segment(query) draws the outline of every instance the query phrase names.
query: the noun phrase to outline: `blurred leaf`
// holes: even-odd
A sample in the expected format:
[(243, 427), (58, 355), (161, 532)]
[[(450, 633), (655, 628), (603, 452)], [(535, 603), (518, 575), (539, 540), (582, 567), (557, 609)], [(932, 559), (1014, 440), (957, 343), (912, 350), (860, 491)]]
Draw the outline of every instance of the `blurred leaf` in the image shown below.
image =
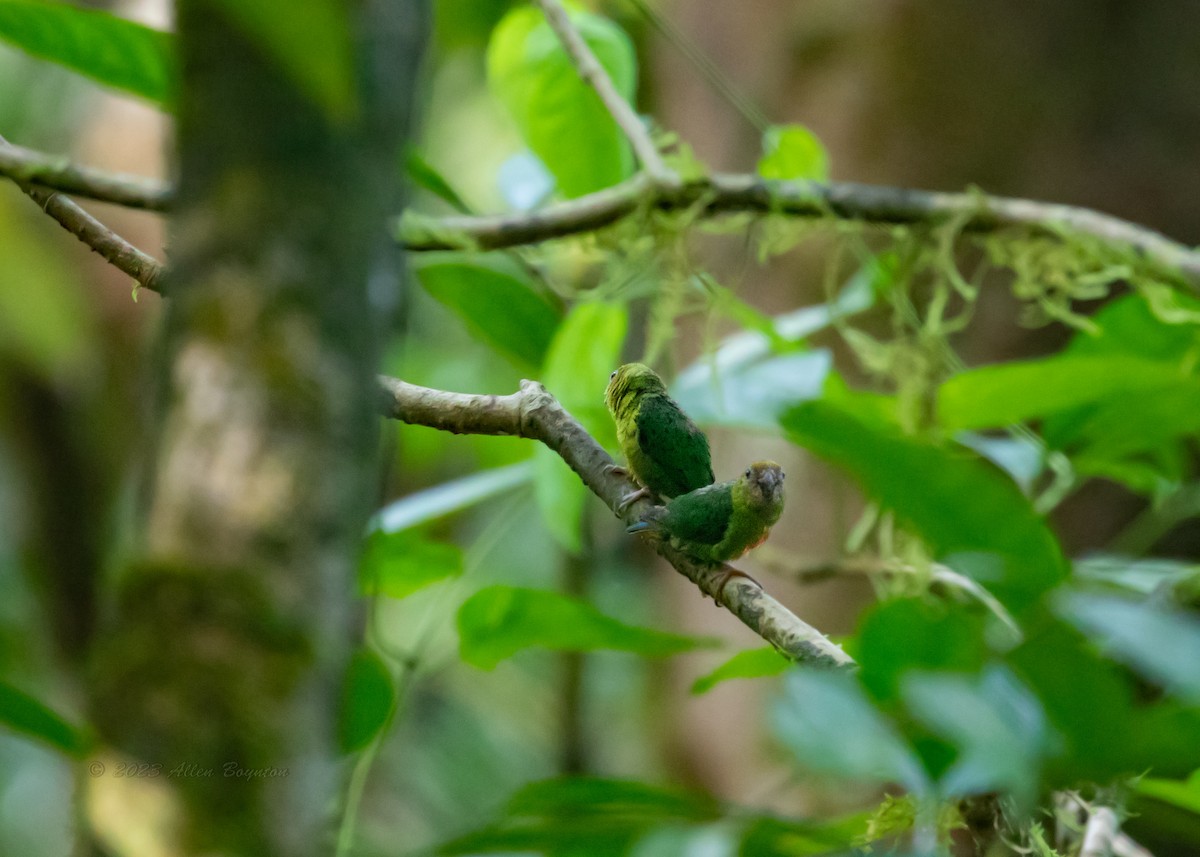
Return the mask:
[(414, 532), (406, 531), (387, 533), (376, 531), (369, 536), (359, 571), (360, 590), (366, 595), (381, 594), (398, 600), (436, 581), (461, 574), (463, 566), (462, 551), (458, 546), (430, 540)]
[(693, 420), (702, 425), (720, 425), (776, 431), (780, 414), (796, 403), (821, 396), (833, 364), (831, 351), (825, 348), (776, 356), (728, 371), (720, 376), (719, 381), (705, 386), (689, 386), (676, 394), (676, 399)]
[(1134, 454), (1158, 450), (1177, 437), (1190, 438), (1200, 434), (1200, 376), (1188, 379), (1181, 379), (1169, 387), (1115, 395), (1099, 404), (1087, 414), (1078, 415), (1069, 432), (1047, 433), (1047, 440), (1059, 446), (1074, 441), (1082, 444), (1082, 455), (1092, 460), (1116, 459)]
[(1074, 573), (1077, 578), (1093, 582), (1107, 584), (1143, 595), (1159, 594), (1169, 598), (1175, 589), (1200, 580), (1200, 563), (1153, 558), (1138, 558), (1104, 554), (1093, 554), (1074, 561)]
[(903, 684), (903, 695), (909, 710), (922, 722), (952, 743), (959, 751), (958, 759), (942, 777), (939, 784), (944, 797), (951, 798), (994, 791), (1010, 792), (1027, 810), (1036, 794), (1041, 756), (1046, 752), (1049, 740), (1044, 714), (1036, 697), (1004, 667), (992, 666), (979, 677), (928, 674), (907, 676)]
[(405, 496), (385, 506), (376, 516), (375, 524), (380, 530), (390, 533), (410, 528), (461, 510), (521, 486), (533, 478), (533, 461), (522, 461), (511, 465), (482, 471)]
[(519, 362), (524, 368), (532, 369), (541, 365), (560, 319), (559, 312), (542, 296), (521, 269), (506, 258), (446, 253), (415, 266), (416, 277), (427, 292), (466, 321), (469, 327), (496, 349)]
[[(1200, 348), (1200, 326), (1193, 324), (1169, 324), (1159, 318), (1140, 294), (1132, 293), (1111, 301), (1094, 314), (1090, 319), (1096, 332), (1078, 331), (1064, 350), (1068, 354), (1105, 356), (1122, 354), (1135, 356), (1154, 361), (1182, 361), (1191, 349)], [(1184, 300), (1195, 302), (1192, 298), (1183, 295)]]
[(1101, 645), (1106, 654), (1132, 667), (1146, 677), (1192, 703), (1200, 702), (1200, 618), (1184, 612), (1113, 596), (1064, 590), (1055, 597), (1054, 606), (1060, 615)]
[(915, 598), (890, 600), (876, 605), (867, 613), (858, 634), (858, 655), (861, 681), (877, 700), (888, 701), (898, 698), (902, 681), (914, 670), (956, 670), (975, 673), (982, 666), (984, 655), (982, 622), (979, 617), (969, 615), (965, 611)]
[[(603, 445), (611, 449), (615, 444), (615, 427), (603, 404), (603, 396), (609, 375), (617, 365), (627, 326), (627, 313), (623, 306), (598, 303), (584, 303), (575, 307), (559, 327), (547, 354), (543, 376), (546, 387), (577, 420)], [(535, 488), (538, 505), (550, 531), (566, 550), (577, 553), (582, 547), (580, 527), (588, 490), (577, 475), (551, 450), (540, 444), (535, 449)]]
[(306, 0), (302, 3), (283, 0), (218, 0), (233, 22), (270, 54), (283, 70), (331, 119), (346, 120), (358, 111), (350, 20), (350, 6), (340, 0)]
[(0, 37), (35, 56), (60, 64), (101, 83), (144, 98), (165, 109), (170, 109), (175, 83), (176, 64), (174, 39), (172, 35), (96, 10), (85, 9), (64, 3), (49, 3), (42, 0), (0, 0)]
[(971, 432), (960, 432), (955, 435), (956, 441), (992, 462), (1009, 474), (1028, 496), (1034, 482), (1044, 469), (1044, 451), (1039, 443), (1024, 436), (1005, 437), (992, 437)]
[(5, 682), (0, 681), (0, 723), (21, 734), (35, 738), (71, 756), (78, 758), (84, 756), (91, 749), (93, 742), (85, 731), (72, 725), (52, 710), (37, 700)]
[(785, 678), (785, 696), (773, 707), (771, 721), (776, 735), (806, 770), (838, 779), (878, 783), (899, 783), (915, 794), (927, 793), (927, 777), (912, 749), (904, 741), (889, 720), (873, 706), (854, 677), (846, 674), (794, 670)]
[[(490, 88), (512, 116), (525, 141), (556, 178), (562, 193), (569, 198), (579, 196), (620, 182), (633, 172), (633, 159), (629, 144), (591, 87), (582, 80), (540, 10), (520, 6), (507, 14), (494, 31), (486, 53)], [(636, 59), (630, 39), (615, 23), (589, 12), (572, 8), (570, 18), (612, 80), (618, 92), (632, 102), (636, 86)]]
[(869, 813), (863, 812), (828, 820), (786, 820), (770, 816), (761, 816), (750, 819), (744, 830), (740, 854), (757, 857), (806, 857), (820, 855), (850, 853), (849, 848), (860, 840), (867, 827)]
[(410, 180), (416, 185), (428, 191), (449, 204), (458, 212), (464, 214), (472, 213), (465, 202), (443, 177), (416, 149), (408, 148), (405, 153), (404, 161), (405, 171)]
[(664, 656), (714, 644), (713, 640), (677, 635), (629, 625), (603, 614), (587, 603), (549, 591), (509, 587), (497, 585), (479, 591), (464, 603), (457, 614), (461, 656), (464, 661), (482, 669), (492, 669), (500, 662), (525, 649), (535, 647), (561, 651), (588, 651), (607, 649), (631, 652), (645, 656)]
[(517, 211), (532, 211), (548, 199), (556, 189), (555, 179), (540, 159), (528, 150), (521, 150), (505, 160), (499, 167), (496, 179), (504, 202), (511, 208)]
[(938, 395), (938, 419), (949, 430), (1008, 426), (1106, 400), (1123, 393), (1166, 390), (1183, 382), (1179, 367), (1173, 363), (1137, 359), (1126, 356), (1063, 355), (1039, 360), (1004, 363), (972, 369), (954, 376), (941, 385)]
[(1146, 777), (1136, 780), (1133, 785), (1135, 791), (1142, 795), (1156, 799), (1196, 814), (1200, 814), (1200, 770), (1196, 770), (1186, 781), (1159, 779)]
[(51, 247), (15, 209), (14, 205), (25, 205), (19, 195), (0, 198), (0, 243), (3, 259), (0, 269), (0, 350), (34, 370), (52, 378), (62, 372), (83, 367), (93, 347), (91, 317), (76, 275), (64, 260), (56, 245)]
[(799, 405), (784, 416), (782, 423), (790, 439), (850, 473), (869, 495), (891, 510), (955, 570), (971, 575), (1011, 608), (1026, 606), (1036, 595), (1057, 583), (1065, 573), (1063, 557), (1055, 537), (1010, 480), (967, 454), (904, 437), (881, 425), (870, 425), (825, 402), (815, 401)]
[(773, 126), (767, 129), (763, 137), (763, 157), (758, 161), (757, 170), (760, 176), (769, 179), (804, 179), (819, 182), (829, 181), (829, 160), (825, 147), (817, 136), (804, 125), (793, 124), (782, 126)]
[(765, 677), (779, 675), (787, 670), (792, 663), (771, 646), (739, 652), (709, 673), (696, 679), (691, 688), (692, 694), (704, 694), (720, 683), (732, 679)]
[(380, 657), (372, 650), (363, 648), (354, 653), (348, 666), (344, 682), (338, 732), (339, 748), (344, 753), (354, 753), (364, 748), (375, 739), (387, 721), (395, 699), (395, 691), (389, 670)]
[(549, 855), (626, 855), (635, 839), (656, 826), (670, 823), (705, 822), (719, 817), (719, 804), (706, 795), (653, 786), (638, 782), (592, 778), (563, 778), (533, 783), (519, 791), (509, 802), (502, 819), (491, 825), (445, 844), (436, 850), (441, 854), (465, 854), (507, 852), (531, 852)]

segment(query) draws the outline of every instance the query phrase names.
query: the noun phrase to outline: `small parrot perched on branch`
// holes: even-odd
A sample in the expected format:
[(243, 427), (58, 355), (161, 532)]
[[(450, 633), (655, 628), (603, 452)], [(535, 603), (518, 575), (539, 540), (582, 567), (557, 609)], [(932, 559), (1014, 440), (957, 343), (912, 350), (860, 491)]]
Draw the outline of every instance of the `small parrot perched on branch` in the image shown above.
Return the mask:
[(656, 507), (626, 530), (631, 533), (650, 532), (669, 539), (673, 546), (702, 562), (715, 565), (736, 558), (765, 541), (771, 527), (779, 520), (784, 504), (783, 486), (784, 474), (779, 465), (769, 460), (753, 463), (738, 479), (707, 486), (675, 498), (664, 507)]
[(628, 464), (628, 471), (643, 488), (622, 498), (621, 508), (652, 493), (668, 498), (677, 497), (714, 483), (708, 440), (669, 395), (661, 378), (643, 363), (624, 364), (611, 374), (605, 393), (605, 403), (616, 424), (618, 441)]

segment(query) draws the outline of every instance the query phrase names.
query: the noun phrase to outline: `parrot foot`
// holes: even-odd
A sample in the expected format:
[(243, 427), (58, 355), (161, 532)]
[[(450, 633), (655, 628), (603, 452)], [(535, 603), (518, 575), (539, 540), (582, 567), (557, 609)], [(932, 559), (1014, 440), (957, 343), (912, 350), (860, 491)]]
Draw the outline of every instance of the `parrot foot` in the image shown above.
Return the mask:
[(724, 606), (728, 609), (729, 605), (724, 596), (724, 590), (727, 583), (734, 577), (742, 577), (750, 581), (762, 591), (763, 585), (750, 575), (731, 566), (726, 565), (713, 588), (713, 595), (715, 606)]
[(627, 476), (629, 472), (625, 467), (615, 464), (604, 465), (603, 471), (607, 473), (616, 476)]
[(642, 487), (622, 497), (617, 505), (616, 510), (617, 514), (622, 514), (631, 504), (637, 500), (652, 496), (648, 488)]

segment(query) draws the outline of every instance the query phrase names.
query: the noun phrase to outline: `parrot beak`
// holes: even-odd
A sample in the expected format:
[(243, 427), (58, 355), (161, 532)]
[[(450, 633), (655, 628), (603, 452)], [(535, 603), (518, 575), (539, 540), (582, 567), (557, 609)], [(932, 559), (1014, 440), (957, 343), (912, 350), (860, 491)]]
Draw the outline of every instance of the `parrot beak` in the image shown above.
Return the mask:
[(777, 497), (782, 493), (784, 477), (783, 471), (777, 466), (762, 468), (758, 474), (758, 481), (764, 497)]

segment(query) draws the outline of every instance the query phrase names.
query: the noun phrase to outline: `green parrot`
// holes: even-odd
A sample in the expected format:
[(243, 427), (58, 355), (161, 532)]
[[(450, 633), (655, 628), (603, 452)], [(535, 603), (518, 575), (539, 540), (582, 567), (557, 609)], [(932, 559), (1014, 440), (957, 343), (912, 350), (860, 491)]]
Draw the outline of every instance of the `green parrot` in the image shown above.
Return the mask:
[(654, 494), (667, 498), (679, 496), (714, 483), (708, 440), (668, 394), (660, 377), (648, 367), (638, 362), (621, 366), (611, 374), (605, 393), (605, 403), (616, 424), (618, 440), (629, 469), (613, 468), (614, 472), (629, 472), (642, 488), (622, 498), (621, 509), (637, 499)]
[(664, 507), (656, 507), (627, 529), (629, 533), (649, 532), (669, 539), (673, 546), (705, 564), (718, 564), (736, 558), (765, 541), (771, 527), (779, 520), (784, 504), (783, 488), (784, 474), (779, 465), (769, 460), (753, 463), (738, 479), (707, 486), (675, 498)]

